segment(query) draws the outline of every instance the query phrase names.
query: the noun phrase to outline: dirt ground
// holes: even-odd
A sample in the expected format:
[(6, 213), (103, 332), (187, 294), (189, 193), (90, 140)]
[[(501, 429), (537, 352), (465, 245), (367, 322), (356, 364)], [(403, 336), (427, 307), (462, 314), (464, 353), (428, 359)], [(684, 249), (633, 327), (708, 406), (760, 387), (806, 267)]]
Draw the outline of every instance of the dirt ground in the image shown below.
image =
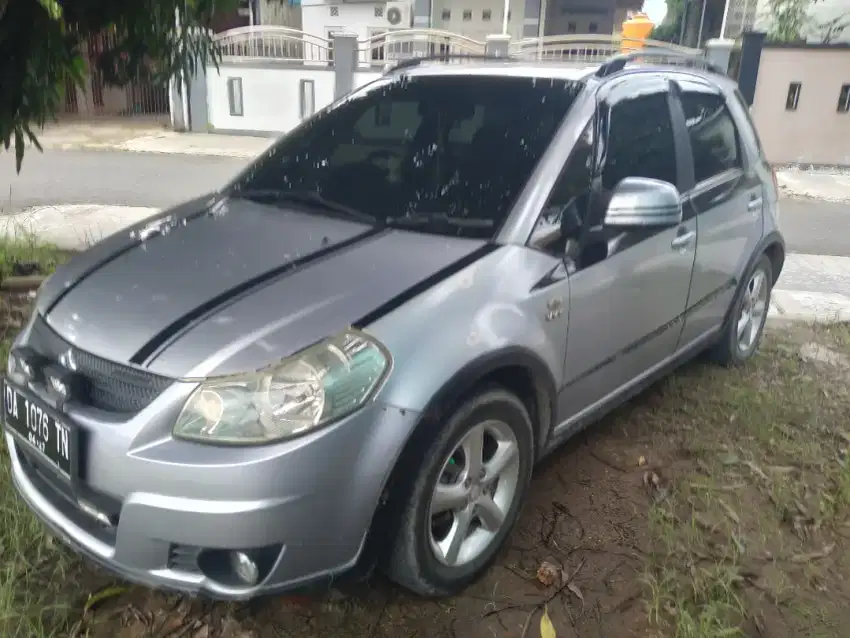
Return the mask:
[(123, 585), (77, 561), (52, 541), (13, 495), (0, 448), (0, 634), (13, 638), (41, 636), (243, 638), (299, 637), (346, 638), (408, 637), (509, 638), (540, 637), (544, 610), (559, 638), (586, 637), (674, 636), (679, 638), (847, 636), (850, 619), (850, 586), (844, 576), (850, 563), (850, 469), (845, 457), (850, 443), (850, 392), (850, 328), (812, 326), (772, 327), (756, 360), (742, 369), (727, 370), (697, 361), (579, 436), (538, 468), (521, 521), (500, 559), (483, 580), (455, 599), (435, 601), (412, 598), (377, 576), (368, 583), (319, 598), (275, 598), (239, 605), (190, 600)]

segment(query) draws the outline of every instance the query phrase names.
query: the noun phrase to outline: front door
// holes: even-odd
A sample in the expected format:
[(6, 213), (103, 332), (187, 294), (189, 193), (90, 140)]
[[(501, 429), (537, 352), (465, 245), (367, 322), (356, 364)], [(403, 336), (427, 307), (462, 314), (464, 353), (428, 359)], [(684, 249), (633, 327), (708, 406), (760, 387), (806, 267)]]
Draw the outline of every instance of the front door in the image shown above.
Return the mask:
[(687, 303), (697, 237), (694, 219), (674, 228), (623, 230), (607, 228), (602, 220), (612, 191), (621, 180), (631, 176), (653, 178), (669, 182), (680, 188), (689, 186), (682, 178), (683, 145), (673, 132), (684, 127), (672, 124), (670, 82), (658, 76), (635, 75), (611, 84), (601, 96), (596, 120), (591, 186), (580, 211), (575, 247), (567, 249), (570, 278), (569, 332), (565, 361), (565, 383), (559, 399), (561, 430), (568, 430), (597, 405), (636, 382), (673, 355), (681, 332), (681, 322)]
[(734, 295), (739, 274), (745, 270), (748, 261), (761, 237), (763, 188), (757, 174), (751, 169), (733, 118), (722, 94), (712, 87), (694, 79), (682, 79), (677, 81), (693, 157), (695, 187), (685, 195), (684, 217), (697, 223), (699, 236), (687, 316), (680, 343), (684, 347), (721, 326)]

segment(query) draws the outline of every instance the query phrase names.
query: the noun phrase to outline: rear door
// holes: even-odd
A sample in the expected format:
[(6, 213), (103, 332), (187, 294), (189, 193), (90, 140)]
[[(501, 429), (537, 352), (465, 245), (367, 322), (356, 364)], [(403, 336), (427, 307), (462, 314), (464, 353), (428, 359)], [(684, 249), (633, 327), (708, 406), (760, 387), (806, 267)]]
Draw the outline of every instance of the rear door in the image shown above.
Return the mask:
[(685, 194), (683, 211), (686, 221), (696, 221), (698, 232), (694, 269), (685, 322), (679, 345), (684, 347), (720, 326), (734, 296), (738, 276), (744, 269), (761, 236), (762, 227), (763, 187), (761, 179), (744, 150), (739, 132), (722, 92), (705, 81), (692, 77), (676, 77), (678, 100), (683, 112), (693, 159), (694, 187)]

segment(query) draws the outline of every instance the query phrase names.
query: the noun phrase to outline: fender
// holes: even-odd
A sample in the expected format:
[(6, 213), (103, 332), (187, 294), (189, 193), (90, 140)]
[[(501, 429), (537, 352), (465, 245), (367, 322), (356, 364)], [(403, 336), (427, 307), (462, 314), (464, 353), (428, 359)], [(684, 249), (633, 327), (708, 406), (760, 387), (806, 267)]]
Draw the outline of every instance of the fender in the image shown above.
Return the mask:
[[(774, 230), (766, 234), (758, 243), (752, 253), (743, 272), (743, 276), (737, 281), (735, 292), (733, 299), (737, 299), (742, 287), (746, 285), (746, 274), (753, 268), (755, 264), (763, 255), (767, 254), (771, 261), (773, 268), (773, 285), (777, 281), (782, 270), (784, 263), (786, 251), (785, 246), (785, 240), (779, 231)], [(727, 310), (726, 316), (724, 320), (723, 326), (724, 330), (730, 319), (734, 304), (734, 301)]]
[[(549, 434), (557, 398), (557, 386), (554, 376), (542, 359), (528, 349), (518, 346), (510, 346), (505, 348), (487, 353), (462, 367), (434, 394), (423, 412), (412, 439), (430, 424), (438, 424), (455, 407), (479, 385), (490, 381), (517, 392), (528, 408), (534, 427), (535, 456), (539, 455)], [(523, 370), (527, 376), (521, 377)]]

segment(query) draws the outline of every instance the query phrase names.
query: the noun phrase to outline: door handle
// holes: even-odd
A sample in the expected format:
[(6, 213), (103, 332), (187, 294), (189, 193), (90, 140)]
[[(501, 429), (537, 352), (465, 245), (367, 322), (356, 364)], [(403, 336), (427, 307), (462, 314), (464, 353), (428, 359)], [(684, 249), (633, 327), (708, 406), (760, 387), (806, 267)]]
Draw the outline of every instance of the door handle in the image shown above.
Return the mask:
[(696, 231), (689, 231), (674, 238), (671, 243), (671, 248), (675, 250), (684, 250), (693, 244), (696, 237)]
[(762, 207), (763, 201), (763, 197), (755, 196), (750, 199), (748, 203), (748, 211), (753, 212), (760, 210)]

